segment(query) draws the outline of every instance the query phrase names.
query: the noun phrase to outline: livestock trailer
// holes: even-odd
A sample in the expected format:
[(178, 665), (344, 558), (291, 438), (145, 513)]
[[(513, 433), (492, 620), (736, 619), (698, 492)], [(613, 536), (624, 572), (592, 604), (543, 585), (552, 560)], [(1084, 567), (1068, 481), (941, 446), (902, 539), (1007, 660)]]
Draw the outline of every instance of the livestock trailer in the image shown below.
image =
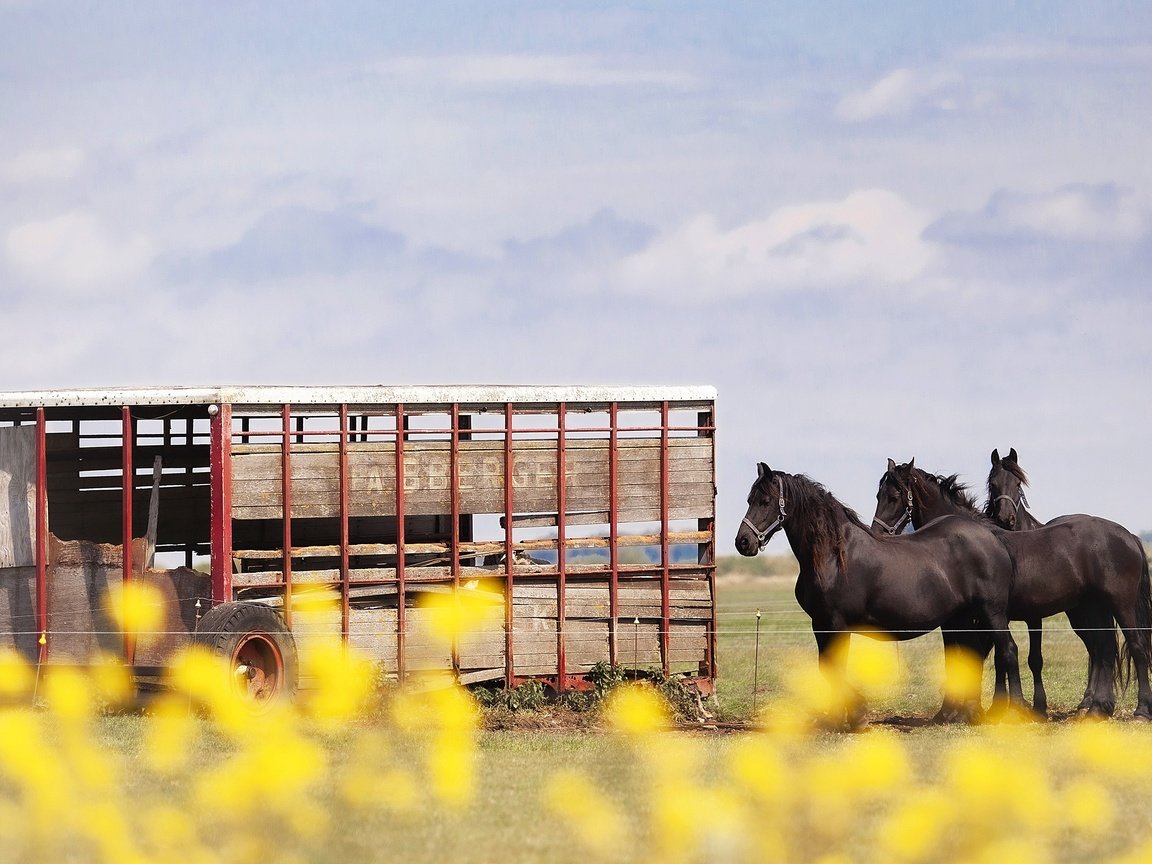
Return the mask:
[[(715, 391), (712, 387), (598, 386), (247, 387), (118, 389), (0, 393), (0, 640), (38, 663), (82, 663), (108, 653), (131, 665), (140, 678), (156, 672), (177, 647), (197, 638), (223, 651), (257, 699), (296, 689), (296, 655), (310, 640), (338, 636), (398, 680), (428, 670), (451, 671), (461, 683), (543, 681), (559, 690), (583, 686), (594, 663), (687, 676), (708, 691), (715, 676)], [(154, 639), (125, 637), (110, 623), (103, 598), (115, 582), (143, 579), (156, 586), (165, 599), (164, 624)], [(464, 596), (480, 600), (466, 630), (445, 643), (430, 628), (433, 599)], [(315, 603), (318, 590), (334, 602)]]

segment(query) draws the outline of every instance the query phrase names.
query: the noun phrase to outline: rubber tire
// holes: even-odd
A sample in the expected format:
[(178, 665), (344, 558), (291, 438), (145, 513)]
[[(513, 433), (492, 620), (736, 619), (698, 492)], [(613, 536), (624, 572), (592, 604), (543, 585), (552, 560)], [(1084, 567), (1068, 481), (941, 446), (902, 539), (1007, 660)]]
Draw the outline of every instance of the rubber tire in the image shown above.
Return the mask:
[[(299, 677), (298, 654), (294, 637), (277, 611), (263, 604), (247, 602), (226, 602), (210, 610), (198, 623), (193, 638), (194, 643), (208, 647), (228, 660), (232, 684), (248, 696), (254, 712), (271, 707), (274, 703), (293, 700), (297, 693)], [(238, 669), (242, 666), (256, 670), (255, 677), (249, 672), (246, 686), (241, 688), (237, 681)], [(275, 681), (268, 677), (269, 671), (276, 675)], [(242, 662), (241, 655), (250, 662)]]

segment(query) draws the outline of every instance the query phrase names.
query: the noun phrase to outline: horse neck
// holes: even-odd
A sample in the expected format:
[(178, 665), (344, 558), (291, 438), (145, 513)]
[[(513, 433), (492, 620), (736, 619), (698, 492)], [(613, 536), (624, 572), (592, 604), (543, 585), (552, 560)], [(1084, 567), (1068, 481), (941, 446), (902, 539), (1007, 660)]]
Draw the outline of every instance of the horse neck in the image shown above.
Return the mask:
[(1020, 506), (1018, 512), (1016, 523), (1016, 531), (1032, 530), (1042, 527), (1044, 523), (1041, 522), (1027, 510)]
[[(835, 564), (839, 559), (841, 537), (846, 527), (850, 530), (855, 524), (841, 503), (829, 494), (813, 488), (808, 495), (797, 495), (795, 490), (804, 484), (804, 479), (793, 477), (788, 497), (794, 502), (794, 509), (789, 510), (789, 518), (785, 521), (783, 528), (800, 568), (801, 576), (809, 572), (825, 585), (838, 569)], [(861, 527), (862, 532), (868, 533), (866, 528)], [(828, 572), (830, 565), (833, 572)]]

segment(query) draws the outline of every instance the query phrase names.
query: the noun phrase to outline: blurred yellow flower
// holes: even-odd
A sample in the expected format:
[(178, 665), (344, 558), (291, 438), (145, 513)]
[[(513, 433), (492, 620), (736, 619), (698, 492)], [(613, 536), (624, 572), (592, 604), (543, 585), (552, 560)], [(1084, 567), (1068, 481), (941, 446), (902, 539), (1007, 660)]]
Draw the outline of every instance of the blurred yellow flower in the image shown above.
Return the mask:
[(956, 703), (979, 701), (981, 693), (981, 686), (983, 671), (983, 660), (974, 652), (967, 648), (956, 646), (947, 646), (944, 653), (944, 676), (942, 687), (946, 699)]
[(303, 706), (310, 716), (327, 729), (335, 731), (359, 713), (372, 693), (375, 681), (375, 672), (372, 662), (336, 640), (314, 644), (309, 651), (300, 653), (300, 675), (311, 679), (313, 685), (302, 699)]
[(847, 650), (847, 640), (843, 640), (847, 656), (846, 676), (848, 684), (858, 690), (869, 699), (885, 698), (899, 691), (904, 681), (904, 671), (899, 656), (898, 643), (887, 635), (879, 633), (852, 637), (850, 650)]
[(0, 649), (0, 700), (5, 701), (22, 699), (31, 693), (35, 682), (35, 669), (13, 648), (5, 647)]
[(1115, 823), (1115, 806), (1108, 790), (1097, 781), (1083, 777), (1074, 778), (1064, 789), (1062, 799), (1065, 822), (1076, 830), (1092, 836), (1105, 834)]
[(668, 727), (670, 720), (670, 713), (666, 702), (653, 687), (643, 684), (628, 684), (614, 688), (606, 701), (605, 711), (610, 727), (619, 733), (629, 737), (636, 737), (650, 734)]
[(619, 855), (629, 840), (628, 830), (618, 805), (610, 800), (584, 775), (575, 771), (562, 769), (551, 776), (545, 785), (542, 794), (545, 805), (552, 811), (563, 817), (572, 825), (577, 840), (601, 856)]
[(164, 597), (156, 587), (143, 581), (134, 580), (125, 582), (115, 582), (109, 586), (105, 602), (108, 613), (122, 632), (134, 634), (139, 642), (143, 643), (155, 639), (165, 620)]

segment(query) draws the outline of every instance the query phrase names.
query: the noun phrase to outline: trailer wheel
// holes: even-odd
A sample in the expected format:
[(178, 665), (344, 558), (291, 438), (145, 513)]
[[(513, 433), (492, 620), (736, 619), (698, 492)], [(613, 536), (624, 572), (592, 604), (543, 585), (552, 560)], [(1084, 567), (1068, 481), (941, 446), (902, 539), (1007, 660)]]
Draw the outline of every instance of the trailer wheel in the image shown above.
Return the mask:
[(194, 641), (219, 653), (227, 660), (231, 685), (250, 700), (254, 710), (260, 711), (279, 701), (295, 698), (298, 682), (298, 656), (294, 638), (281, 617), (274, 609), (259, 603), (227, 602), (210, 610), (197, 625)]

